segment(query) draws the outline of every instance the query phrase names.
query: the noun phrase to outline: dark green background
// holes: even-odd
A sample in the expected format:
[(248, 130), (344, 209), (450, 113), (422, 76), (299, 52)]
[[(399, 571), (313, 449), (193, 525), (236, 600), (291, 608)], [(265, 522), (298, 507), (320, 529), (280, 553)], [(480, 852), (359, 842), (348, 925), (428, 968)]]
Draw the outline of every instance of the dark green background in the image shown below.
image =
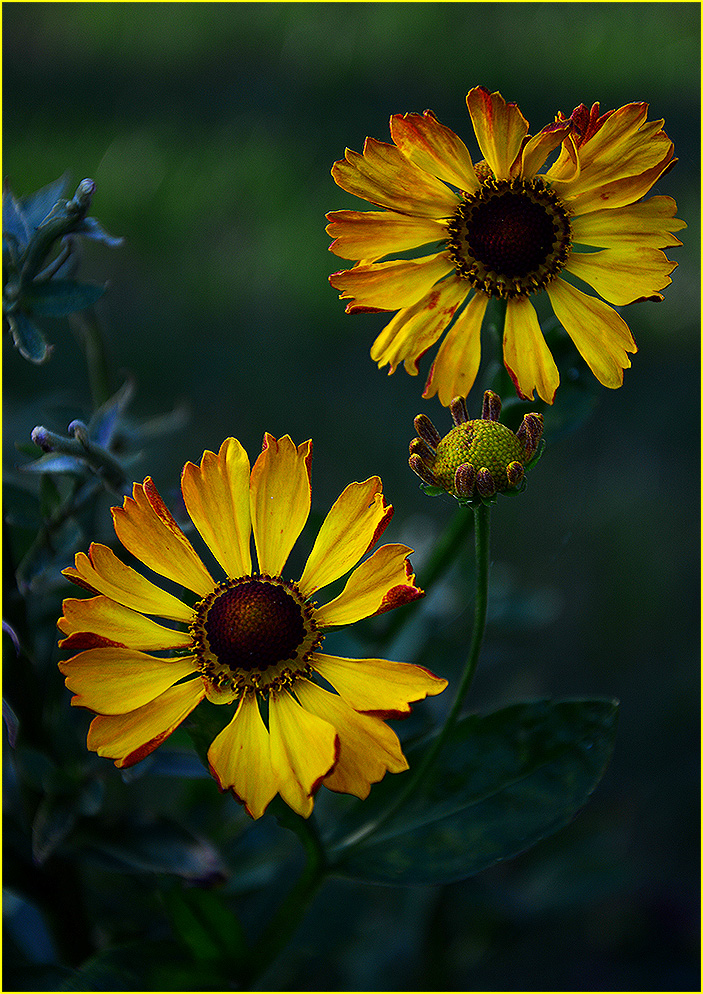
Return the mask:
[[(323, 513), (347, 483), (378, 473), (397, 512), (385, 538), (413, 545), (419, 578), (434, 536), (453, 513), (451, 500), (425, 498), (405, 463), (414, 414), (424, 410), (444, 433), (449, 413), (420, 396), (433, 353), (423, 360), (419, 378), (377, 370), (367, 351), (386, 320), (380, 315), (346, 316), (326, 276), (345, 264), (327, 252), (324, 212), (363, 205), (334, 186), (329, 170), (346, 146), (360, 150), (367, 134), (387, 142), (389, 114), (430, 108), (478, 153), (463, 98), (478, 83), (517, 103), (535, 130), (582, 102), (606, 110), (636, 99), (650, 102), (650, 118), (663, 118), (681, 161), (652, 191), (675, 197), (688, 227), (670, 257), (679, 263), (663, 303), (635, 305), (623, 311), (640, 349), (620, 391), (605, 391), (588, 422), (551, 442), (522, 499), (500, 502), (493, 514), (491, 614), (472, 704), (484, 708), (539, 696), (616, 696), (622, 705), (614, 762), (589, 805), (573, 824), (525, 855), (460, 884), (403, 891), (334, 882), (316, 901), (291, 951), (261, 984), (291, 990), (690, 990), (698, 988), (699, 672), (698, 626), (699, 144), (699, 5), (694, 3), (165, 3), (5, 4), (4, 14), (4, 171), (17, 195), (27, 194), (64, 173), (95, 178), (97, 190), (91, 213), (127, 243), (119, 250), (89, 245), (82, 274), (112, 284), (100, 307), (116, 370), (133, 372), (139, 385), (132, 416), (154, 416), (183, 401), (191, 409), (187, 427), (144, 450), (133, 476), (151, 475), (172, 502), (181, 466), (232, 433), (256, 456), (263, 431), (315, 439), (314, 508)], [(16, 479), (16, 441), (26, 442), (36, 423), (64, 432), (69, 419), (90, 414), (84, 363), (67, 324), (45, 326), (56, 352), (47, 366), (29, 367), (6, 341), (4, 355), (6, 480)], [(173, 813), (215, 841), (235, 882), (239, 868), (227, 845), (244, 826), (240, 810), (206, 781), (180, 787), (155, 775), (127, 783), (104, 761), (112, 809)], [(154, 876), (94, 875), (78, 856), (72, 865), (85, 887), (93, 941), (104, 947), (165, 929)], [(394, 651), (452, 677), (461, 665), (470, 623), (470, 589), (456, 572), (420, 608), (420, 621)], [(68, 711), (68, 702), (48, 647), (46, 693)], [(43, 604), (47, 619), (58, 615), (62, 590), (49, 590)], [(468, 397), (471, 413), (480, 411), (479, 387)], [(265, 828), (272, 847), (281, 845), (279, 829)], [(82, 737), (84, 715), (67, 716)]]

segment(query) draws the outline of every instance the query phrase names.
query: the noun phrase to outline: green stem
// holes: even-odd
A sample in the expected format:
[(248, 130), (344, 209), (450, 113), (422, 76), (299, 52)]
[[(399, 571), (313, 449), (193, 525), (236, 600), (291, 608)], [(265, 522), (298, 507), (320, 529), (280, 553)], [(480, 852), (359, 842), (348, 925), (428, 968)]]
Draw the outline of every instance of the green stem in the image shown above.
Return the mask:
[(287, 812), (279, 820), (297, 834), (305, 850), (307, 861), (300, 876), (267, 925), (264, 931), (250, 951), (243, 978), (244, 989), (250, 989), (254, 981), (274, 960), (290, 941), (301, 922), (308, 908), (324, 881), (330, 869), (323, 846), (313, 823), (291, 812)]
[[(423, 590), (428, 591), (456, 557), (463, 544), (464, 539), (473, 526), (473, 517), (465, 507), (457, 506), (454, 515), (434, 545), (431, 557), (426, 565), (422, 569), (418, 579)], [(401, 608), (392, 612), (390, 621), (378, 640), (382, 646), (390, 644), (408, 619), (405, 609)]]
[(396, 796), (393, 802), (378, 819), (354, 834), (353, 840), (347, 840), (339, 847), (345, 852), (373, 834), (397, 812), (413, 794), (436, 759), (457, 721), (475, 674), (480, 654), (486, 622), (488, 598), (489, 566), (490, 506), (480, 504), (475, 511), (475, 546), (476, 584), (473, 627), (470, 647), (466, 662), (454, 701), (442, 728), (430, 744), (419, 763), (408, 777), (404, 787)]
[(80, 313), (76, 312), (70, 316), (70, 322), (73, 329), (80, 341), (85, 355), (93, 405), (96, 410), (108, 401), (112, 395), (112, 385), (106, 347), (101, 326), (94, 309), (91, 307)]

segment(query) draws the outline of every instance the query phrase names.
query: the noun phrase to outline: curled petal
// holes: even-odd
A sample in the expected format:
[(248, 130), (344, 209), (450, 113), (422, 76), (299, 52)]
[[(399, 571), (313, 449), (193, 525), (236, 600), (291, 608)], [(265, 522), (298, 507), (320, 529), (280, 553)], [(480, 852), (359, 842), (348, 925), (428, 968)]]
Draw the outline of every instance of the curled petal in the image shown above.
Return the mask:
[(440, 123), (431, 111), (427, 110), (423, 114), (413, 113), (392, 116), (390, 123), (391, 135), (395, 143), (408, 158), (425, 171), (453, 185), (463, 192), (476, 192), (479, 185), (470, 155), (463, 141), (452, 131)]
[(671, 262), (659, 249), (631, 245), (589, 253), (571, 253), (566, 269), (590, 285), (608, 302), (617, 305), (625, 305), (636, 300), (655, 296), (672, 282), (669, 275), (677, 266), (677, 262)]
[(326, 776), (323, 782), (328, 789), (351, 794), (363, 799), (367, 798), (372, 783), (380, 781), (387, 771), (395, 773), (404, 771), (409, 767), (395, 734), (381, 718), (357, 713), (339, 696), (331, 693), (306, 680), (296, 682), (295, 693), (305, 710), (333, 724), (339, 738), (339, 756), (332, 772)]
[(438, 393), (441, 405), (448, 406), (456, 396), (466, 397), (474, 383), (480, 363), (481, 353), (480, 333), (489, 297), (482, 293), (475, 293), (467, 305), (455, 320), (442, 344), (432, 367), (422, 397), (429, 398)]
[(336, 161), (332, 168), (332, 175), (338, 186), (350, 193), (379, 206), (416, 217), (443, 218), (451, 216), (458, 203), (458, 197), (442, 182), (410, 161), (395, 145), (382, 143), (372, 138), (366, 138), (362, 155), (347, 148), (344, 159)]
[(69, 567), (62, 571), (65, 576), (84, 589), (94, 593), (100, 593), (133, 610), (189, 624), (193, 618), (193, 609), (175, 597), (160, 588), (128, 566), (121, 562), (110, 548), (98, 543), (91, 543), (87, 554), (80, 552), (75, 555), (75, 567)]
[(616, 388), (622, 385), (624, 368), (629, 368), (631, 363), (627, 354), (636, 352), (637, 348), (626, 323), (610, 306), (597, 298), (586, 295), (561, 279), (556, 279), (548, 286), (548, 293), (556, 316), (599, 381), (606, 387)]
[(386, 717), (401, 717), (410, 713), (410, 704), (441, 693), (449, 683), (421, 666), (381, 659), (355, 659), (319, 654), (315, 654), (312, 661), (313, 667), (339, 694), (356, 711)]
[(466, 99), (467, 105), (482, 154), (497, 179), (508, 179), (514, 162), (520, 151), (529, 126), (515, 103), (507, 103), (499, 92), (490, 93), (485, 87), (480, 86), (472, 89), (468, 94)]
[(93, 719), (88, 732), (87, 747), (101, 756), (113, 759), (117, 768), (126, 768), (143, 759), (156, 749), (183, 721), (203, 699), (205, 692), (202, 681), (196, 678), (170, 688), (148, 703), (126, 714), (100, 715)]
[(270, 735), (261, 717), (256, 695), (247, 693), (241, 700), (233, 719), (215, 738), (208, 751), (208, 760), (211, 771), (221, 790), (230, 790), (237, 799), (244, 804), (248, 813), (255, 819), (259, 819), (278, 790), (278, 778), (271, 762)]
[(327, 721), (305, 710), (286, 690), (269, 698), (269, 719), (272, 766), (278, 781), (278, 789), (284, 801), (301, 816), (307, 818), (313, 810), (313, 797), (325, 778), (333, 769), (339, 755), (339, 741), (334, 727)]
[(516, 298), (508, 302), (505, 324), (503, 345), (504, 361), (506, 368), (514, 383), (518, 394), (523, 399), (533, 399), (535, 387), (542, 401), (552, 404), (559, 381), (559, 372), (542, 333), (535, 309), (527, 298)]
[(341, 210), (326, 214), (329, 221), (326, 231), (334, 240), (329, 247), (334, 254), (345, 259), (373, 262), (389, 254), (397, 253), (446, 239), (446, 226), (443, 221), (431, 218), (419, 218), (390, 211), (376, 212), (361, 212), (349, 210)]
[(393, 511), (392, 506), (386, 504), (382, 491), (382, 484), (379, 477), (373, 477), (363, 483), (353, 483), (349, 485), (335, 503), (322, 524), (298, 585), (304, 596), (309, 597), (316, 591), (342, 576), (363, 557), (366, 552), (375, 545), (391, 519)]
[(152, 701), (170, 687), (196, 671), (195, 656), (189, 656), (166, 659), (155, 657), (139, 651), (119, 647), (108, 646), (86, 650), (67, 660), (59, 662), (59, 668), (66, 678), (66, 687), (75, 693), (71, 705), (88, 708), (100, 714), (124, 714)]
[(408, 558), (412, 550), (403, 544), (384, 545), (354, 570), (340, 595), (315, 611), (315, 620), (320, 627), (340, 626), (354, 623), (363, 618), (387, 611), (423, 596), (424, 592), (416, 587)]
[(365, 310), (393, 310), (412, 306), (428, 294), (432, 287), (453, 269), (453, 265), (446, 251), (414, 260), (398, 260), (368, 264), (362, 263), (349, 270), (345, 270), (332, 274), (329, 278), (331, 285), (341, 291), (339, 299), (351, 301), (346, 308), (347, 314)]
[(57, 623), (59, 630), (67, 636), (58, 643), (61, 649), (84, 649), (105, 645), (110, 645), (149, 650), (184, 648), (192, 645), (191, 633), (167, 628), (122, 605), (105, 596), (84, 599), (68, 598), (63, 601), (63, 615)]
[(199, 557), (167, 508), (151, 479), (147, 477), (142, 484), (133, 484), (133, 498), (125, 496), (123, 507), (112, 508), (115, 531), (123, 545), (137, 558), (155, 572), (186, 587), (202, 597), (214, 589), (215, 584)]

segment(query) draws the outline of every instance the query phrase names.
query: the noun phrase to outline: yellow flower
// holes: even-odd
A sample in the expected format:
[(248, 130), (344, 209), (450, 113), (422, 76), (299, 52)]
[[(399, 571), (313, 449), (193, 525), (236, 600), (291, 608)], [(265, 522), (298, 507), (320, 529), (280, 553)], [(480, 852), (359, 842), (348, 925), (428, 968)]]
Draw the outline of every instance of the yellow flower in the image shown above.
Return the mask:
[[(166, 507), (149, 477), (112, 512), (117, 537), (134, 557), (157, 574), (192, 591), (198, 599), (193, 607), (127, 566), (105, 545), (93, 544), (63, 574), (98, 596), (63, 601), (61, 648), (81, 651), (59, 665), (76, 705), (96, 712), (88, 733), (88, 748), (124, 767), (136, 763), (157, 748), (205, 697), (215, 704), (237, 706), (232, 719), (211, 744), (207, 759), (221, 790), (229, 790), (258, 819), (277, 792), (298, 814), (308, 817), (319, 785), (364, 798), (385, 773), (408, 769), (399, 741), (384, 719), (408, 715), (411, 703), (441, 692), (448, 683), (421, 667), (382, 659), (348, 659), (325, 654), (321, 649), (326, 629), (347, 625), (422, 597), (408, 563), (409, 547), (397, 544), (383, 545), (353, 570), (340, 594), (319, 608), (310, 598), (320, 589), (344, 576), (375, 544), (392, 516), (378, 477), (348, 485), (325, 518), (299, 581), (284, 580), (281, 572), (310, 512), (312, 442), (295, 445), (288, 435), (278, 440), (267, 433), (251, 474), (247, 454), (237, 439), (227, 438), (216, 455), (206, 450), (199, 465), (188, 462), (182, 472), (181, 487), (186, 510), (227, 578), (216, 581)], [(250, 540), (253, 531), (259, 572), (253, 572)], [(160, 624), (154, 617), (181, 624), (179, 628)]]
[[(472, 389), (480, 361), (480, 331), (488, 300), (493, 296), (507, 301), (503, 346), (504, 362), (520, 397), (532, 399), (534, 388), (545, 402), (552, 403), (560, 377), (529, 297), (546, 290), (556, 316), (600, 382), (611, 388), (619, 387), (636, 346), (627, 324), (613, 308), (643, 299), (660, 300), (674, 266), (660, 249), (682, 243), (671, 233), (685, 227), (671, 198), (660, 196), (640, 200), (674, 163), (672, 144), (658, 121), (647, 122), (648, 104), (632, 103), (600, 116), (598, 103), (589, 111), (581, 104), (567, 120), (561, 115), (532, 138), (517, 104), (505, 102), (501, 94), (478, 86), (467, 94), (467, 105), (484, 160), (474, 165), (465, 144), (429, 111), (391, 116), (392, 145), (367, 137), (362, 155), (351, 150), (331, 170), (339, 187), (386, 210), (379, 212), (338, 211), (328, 214), (331, 252), (356, 262), (352, 269), (331, 274), (330, 282), (348, 302), (347, 312), (398, 311), (373, 344), (370, 357), (393, 373), (402, 360), (410, 375), (418, 375), (417, 362), (451, 324), (431, 369), (423, 397), (438, 395), (443, 406)], [(384, 258), (438, 242), (440, 249), (420, 258)], [(592, 287), (600, 297), (584, 293), (561, 277), (567, 272)], [(538, 172), (558, 146), (560, 155), (546, 172)], [(576, 243), (589, 251), (575, 252)]]

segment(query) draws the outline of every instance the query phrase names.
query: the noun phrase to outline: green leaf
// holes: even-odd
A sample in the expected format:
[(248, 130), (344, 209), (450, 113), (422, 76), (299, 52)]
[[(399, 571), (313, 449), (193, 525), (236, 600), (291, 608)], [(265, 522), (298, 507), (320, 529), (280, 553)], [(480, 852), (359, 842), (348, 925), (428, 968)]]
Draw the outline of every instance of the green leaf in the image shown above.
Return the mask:
[(218, 960), (228, 962), (241, 961), (246, 952), (245, 937), (239, 920), (226, 904), (223, 895), (214, 890), (175, 887), (167, 891), (163, 895), (174, 931), (196, 960)]
[[(327, 845), (340, 873), (370, 882), (402, 884), (444, 883), (464, 879), (497, 862), (515, 856), (568, 823), (587, 800), (601, 778), (613, 750), (618, 704), (610, 699), (522, 702), (485, 715), (469, 715), (457, 723), (430, 770), (401, 810), (384, 822), (383, 815), (410, 773), (387, 777), (374, 788), (369, 799), (356, 806)], [(406, 750), (412, 772), (428, 740)]]
[(94, 304), (104, 293), (107, 285), (81, 284), (71, 280), (61, 280), (55, 279), (44, 282), (35, 282), (25, 291), (24, 300), (29, 310), (34, 313), (45, 316), (58, 317), (67, 315), (76, 311), (82, 310)]
[(20, 354), (26, 359), (35, 364), (42, 364), (50, 357), (51, 348), (36, 325), (20, 310), (6, 315), (13, 341)]

